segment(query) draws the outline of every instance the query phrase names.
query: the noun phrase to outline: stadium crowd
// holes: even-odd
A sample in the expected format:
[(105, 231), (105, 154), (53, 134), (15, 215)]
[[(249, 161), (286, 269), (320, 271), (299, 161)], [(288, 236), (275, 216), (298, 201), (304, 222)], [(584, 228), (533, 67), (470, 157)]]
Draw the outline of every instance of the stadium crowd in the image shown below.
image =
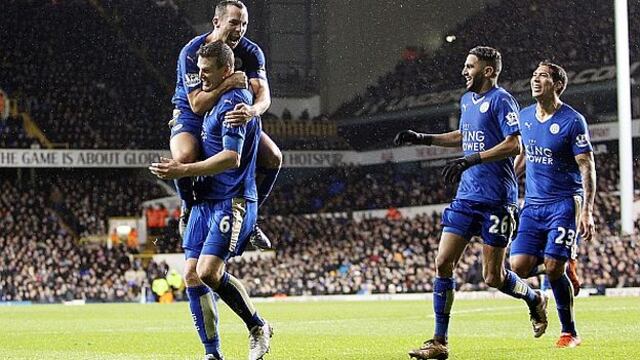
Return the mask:
[[(242, 261), (229, 265), (230, 272), (240, 275), (252, 295), (257, 296), (412, 292), (431, 291), (435, 268), (433, 262), (435, 258), (440, 229), (438, 213), (411, 218), (391, 219), (365, 219), (359, 223), (347, 218), (291, 216), (273, 217), (262, 224), (268, 234), (277, 234), (277, 248), (276, 257), (249, 263)], [(605, 287), (640, 286), (640, 238), (620, 238), (617, 230), (619, 214), (619, 203), (616, 197), (600, 196), (598, 209), (595, 214), (598, 231), (596, 238), (580, 247), (579, 259), (579, 273), (584, 280), (584, 287), (596, 287), (600, 292)], [(460, 290), (487, 290), (482, 278), (480, 243), (474, 239), (461, 259), (455, 275)], [(635, 226), (640, 230), (640, 221)]]
[(49, 303), (77, 299), (85, 299), (91, 301), (131, 301), (138, 298), (141, 288), (150, 284), (149, 274), (143, 269), (140, 260), (131, 260), (125, 245), (110, 249), (105, 245), (81, 245), (64, 224), (56, 212), (51, 209), (47, 191), (38, 186), (29, 186), (19, 187), (11, 181), (3, 181), (0, 196), (0, 247), (3, 251), (0, 255), (0, 301), (29, 301)]
[[(56, 172), (48, 178), (46, 184), (42, 184), (44, 191), (50, 194), (51, 206), (57, 210), (70, 214), (73, 220), (70, 224), (80, 237), (101, 234), (106, 234), (108, 229), (108, 218), (116, 216), (132, 216), (139, 217), (141, 213), (141, 202), (169, 195), (153, 181), (125, 170), (109, 170), (108, 174), (77, 169), (61, 172)], [(82, 186), (78, 186), (79, 178), (82, 182)]]
[[(106, 245), (79, 244), (68, 226), (61, 225), (59, 208), (55, 207), (57, 187), (83, 195), (70, 198), (70, 212), (88, 228), (93, 230), (101, 228), (99, 220), (86, 220), (100, 214), (138, 214), (145, 184), (131, 186), (131, 179), (123, 176), (118, 180), (103, 180), (99, 175), (69, 174), (46, 177), (34, 186), (18, 186), (15, 181), (4, 181), (0, 195), (0, 247), (4, 248), (0, 260), (0, 301), (25, 300), (48, 302), (79, 298), (91, 301), (128, 301), (139, 299), (141, 286), (151, 287), (152, 282), (167, 273), (166, 265), (151, 262), (145, 267), (124, 244), (108, 249)], [(397, 213), (387, 218), (354, 221), (348, 213), (338, 216), (270, 215), (263, 218), (261, 225), (274, 241), (277, 249), (274, 257), (248, 263), (242, 260), (230, 264), (230, 271), (241, 277), (253, 296), (316, 294), (335, 294), (430, 291), (434, 272), (433, 261), (440, 229), (438, 213), (426, 214), (414, 218)], [(596, 239), (580, 248), (580, 272), (587, 287), (640, 286), (640, 250), (637, 238), (619, 238), (618, 233), (619, 204), (617, 198), (601, 193), (598, 197), (595, 215), (599, 230)], [(484, 290), (479, 259), (481, 247), (475, 240), (469, 247), (456, 274), (461, 290)], [(177, 222), (172, 216), (165, 231), (174, 236)], [(176, 236), (172, 247), (162, 241), (156, 246), (165, 246), (165, 251), (175, 251), (179, 247)], [(70, 179), (86, 178), (86, 190), (78, 191), (78, 182)], [(131, 189), (119, 195), (127, 186)]]
[(41, 147), (38, 139), (30, 138), (25, 131), (21, 117), (9, 117), (5, 120), (0, 120), (0, 148), (26, 148)]
[[(151, 68), (137, 58), (127, 37), (110, 26), (109, 20), (88, 1), (67, 1), (57, 2), (32, 0), (26, 1), (9, 0), (3, 2), (0, 33), (4, 34), (0, 47), (0, 76), (2, 87), (12, 99), (17, 99), (20, 109), (28, 111), (51, 142), (68, 144), (72, 148), (166, 148), (168, 129), (165, 125), (171, 115), (170, 88), (164, 85), (167, 81), (154, 77)], [(159, 46), (168, 46), (159, 41)]]

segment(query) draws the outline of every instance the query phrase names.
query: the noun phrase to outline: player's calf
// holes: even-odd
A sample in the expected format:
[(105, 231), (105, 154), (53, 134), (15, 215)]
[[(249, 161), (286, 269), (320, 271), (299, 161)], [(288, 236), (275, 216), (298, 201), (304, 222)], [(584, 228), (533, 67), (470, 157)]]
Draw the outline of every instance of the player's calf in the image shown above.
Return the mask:
[(568, 262), (565, 272), (571, 283), (573, 288), (573, 295), (576, 296), (580, 293), (581, 282), (577, 273), (577, 260), (572, 258)]

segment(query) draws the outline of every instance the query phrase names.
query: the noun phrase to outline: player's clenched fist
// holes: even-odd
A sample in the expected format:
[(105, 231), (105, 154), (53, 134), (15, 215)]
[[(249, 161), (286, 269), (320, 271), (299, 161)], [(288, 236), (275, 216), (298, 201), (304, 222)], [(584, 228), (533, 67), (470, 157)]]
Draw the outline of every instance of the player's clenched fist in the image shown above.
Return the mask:
[(410, 130), (404, 130), (398, 133), (397, 133), (394, 139), (395, 146), (420, 144), (425, 145), (431, 145), (432, 136), (428, 134), (418, 133), (414, 131)]
[(451, 184), (459, 182), (462, 174), (466, 169), (481, 162), (481, 159), (479, 153), (474, 153), (474, 154), (448, 161), (443, 169), (442, 174), (445, 184)]

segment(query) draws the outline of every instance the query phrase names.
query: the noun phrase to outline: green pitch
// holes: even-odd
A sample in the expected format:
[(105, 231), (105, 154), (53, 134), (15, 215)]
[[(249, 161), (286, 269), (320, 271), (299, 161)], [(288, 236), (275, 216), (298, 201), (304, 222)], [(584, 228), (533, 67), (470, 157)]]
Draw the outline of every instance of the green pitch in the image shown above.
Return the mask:
[[(112, 304), (69, 307), (59, 305), (15, 307), (0, 307), (0, 359), (202, 359), (202, 350), (191, 322), (187, 302), (168, 305)], [(576, 349), (557, 349), (552, 346), (560, 333), (554, 304), (550, 304), (550, 326), (542, 338), (533, 340), (524, 303), (513, 300), (456, 300), (450, 329), (451, 359), (640, 359), (640, 298), (601, 298), (576, 299), (577, 324), (584, 343)], [(257, 304), (262, 315), (271, 321), (275, 330), (271, 353), (264, 359), (329, 359), (333, 360), (408, 359), (407, 351), (432, 335), (433, 321), (430, 302), (403, 302), (348, 302), (284, 303)], [(247, 359), (247, 332), (240, 320), (225, 305), (221, 305), (221, 329), (223, 350), (228, 360)]]

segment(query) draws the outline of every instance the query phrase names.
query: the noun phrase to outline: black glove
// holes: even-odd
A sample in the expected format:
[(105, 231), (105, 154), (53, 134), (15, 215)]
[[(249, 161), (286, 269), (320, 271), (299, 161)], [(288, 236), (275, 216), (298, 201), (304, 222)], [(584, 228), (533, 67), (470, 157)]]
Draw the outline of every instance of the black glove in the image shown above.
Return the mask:
[(407, 144), (412, 145), (410, 144), (431, 145), (432, 143), (432, 135), (428, 134), (418, 133), (414, 131), (410, 130), (403, 130), (396, 134), (394, 141), (395, 146), (399, 146)]
[(459, 182), (463, 171), (472, 166), (481, 163), (481, 158), (479, 153), (474, 153), (474, 154), (448, 161), (442, 171), (442, 174), (445, 184), (453, 184)]

